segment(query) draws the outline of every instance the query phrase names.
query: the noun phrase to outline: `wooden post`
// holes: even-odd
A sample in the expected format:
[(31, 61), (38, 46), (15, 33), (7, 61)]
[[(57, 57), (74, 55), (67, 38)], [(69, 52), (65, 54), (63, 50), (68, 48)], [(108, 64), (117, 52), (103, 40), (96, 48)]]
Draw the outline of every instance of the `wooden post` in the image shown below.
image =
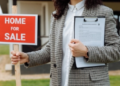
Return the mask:
[[(15, 66), (15, 70), (16, 82), (16, 86), (21, 86), (21, 75), (20, 66), (20, 62), (18, 62)], [(14, 44), (14, 51), (17, 52), (19, 51), (19, 45), (18, 44)]]
[(17, 6), (13, 5), (12, 8), (12, 14), (17, 14)]
[[(15, 70), (16, 82), (16, 86), (21, 86), (21, 75), (20, 66), (20, 62), (18, 62), (15, 66)], [(15, 3), (16, 3), (16, 0), (13, 0), (12, 13), (13, 14), (17, 14), (17, 7)], [(14, 51), (17, 52), (19, 51), (19, 45), (18, 44), (14, 44)]]

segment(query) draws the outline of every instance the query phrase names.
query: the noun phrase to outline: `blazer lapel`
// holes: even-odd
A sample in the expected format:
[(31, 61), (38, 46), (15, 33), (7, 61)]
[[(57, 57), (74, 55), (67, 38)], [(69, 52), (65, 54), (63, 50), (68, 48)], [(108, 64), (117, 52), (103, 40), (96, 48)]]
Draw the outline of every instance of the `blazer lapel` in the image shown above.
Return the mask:
[(59, 76), (58, 80), (59, 84), (61, 84), (62, 72), (62, 66), (63, 54), (63, 50), (62, 46), (63, 42), (63, 30), (66, 16), (67, 10), (68, 9), (66, 9), (64, 14), (63, 14), (61, 18), (56, 21), (57, 22), (57, 26), (56, 24), (57, 27), (55, 27), (57, 31), (58, 32), (56, 36), (57, 36), (56, 43), (56, 45), (54, 46), (58, 47), (56, 51), (56, 61), (58, 72), (58, 78)]
[(57, 33), (58, 31), (57, 36), (57, 41), (56, 46), (59, 48), (55, 51), (58, 51), (56, 52), (58, 56), (55, 58), (57, 58), (56, 61), (58, 65), (59, 69), (60, 68), (62, 67), (63, 53), (63, 49), (62, 45), (63, 41), (63, 30), (66, 16), (67, 12), (68, 9), (66, 8), (64, 13), (61, 18), (57, 20), (57, 26), (56, 24), (57, 28), (56, 26), (57, 30)]

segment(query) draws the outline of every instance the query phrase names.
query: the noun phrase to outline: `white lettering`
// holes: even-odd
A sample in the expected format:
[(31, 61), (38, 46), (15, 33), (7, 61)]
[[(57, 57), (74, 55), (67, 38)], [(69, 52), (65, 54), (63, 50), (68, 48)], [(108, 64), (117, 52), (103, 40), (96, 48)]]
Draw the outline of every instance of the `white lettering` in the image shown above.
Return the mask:
[(11, 30), (15, 31), (19, 31), (19, 27), (11, 27)]
[(25, 34), (21, 34), (21, 40), (24, 41), (25, 41)]
[(22, 18), (22, 24), (26, 24), (26, 18)]
[(19, 40), (17, 41), (21, 40), (18, 38), (18, 34), (16, 34), (16, 40)]
[(11, 24), (14, 24), (15, 20), (14, 22), (14, 18), (11, 18), (10, 21)]
[(5, 24), (26, 24), (26, 18), (5, 18)]
[(9, 18), (5, 18), (5, 24), (8, 23), (9, 25)]
[(23, 33), (19, 35), (17, 32), (16, 34), (12, 33), (11, 34), (9, 33), (5, 33), (5, 40), (12, 40), (21, 41), (25, 41), (25, 35), (27, 34)]
[(15, 40), (14, 32), (13, 34), (12, 32), (10, 39), (11, 40)]
[(5, 40), (9, 40), (9, 33), (5, 33)]
[(22, 20), (21, 22), (21, 18), (17, 19), (16, 17), (14, 20), (15, 24), (21, 24)]

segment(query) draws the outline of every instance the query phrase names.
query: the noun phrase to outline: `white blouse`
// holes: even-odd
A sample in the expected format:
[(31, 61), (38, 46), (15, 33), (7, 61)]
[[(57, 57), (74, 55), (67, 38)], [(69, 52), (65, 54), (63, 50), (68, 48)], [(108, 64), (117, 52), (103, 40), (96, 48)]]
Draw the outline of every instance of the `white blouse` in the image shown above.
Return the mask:
[(74, 6), (69, 4), (68, 5), (69, 8), (66, 16), (65, 24), (63, 25), (65, 25), (63, 29), (63, 56), (62, 71), (62, 86), (68, 86), (68, 80), (69, 76), (68, 78), (69, 71), (70, 63), (71, 58), (72, 58), (70, 50), (68, 45), (73, 37), (74, 27), (74, 16), (81, 16), (82, 14), (83, 13), (85, 0), (84, 0), (80, 2)]

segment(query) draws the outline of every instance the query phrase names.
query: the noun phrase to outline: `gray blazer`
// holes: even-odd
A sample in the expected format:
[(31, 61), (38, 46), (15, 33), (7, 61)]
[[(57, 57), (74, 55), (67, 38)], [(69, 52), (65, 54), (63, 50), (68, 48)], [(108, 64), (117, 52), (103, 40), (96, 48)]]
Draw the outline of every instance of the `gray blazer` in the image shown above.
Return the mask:
[[(50, 77), (51, 85), (52, 86), (61, 86), (61, 76), (63, 55), (62, 42), (62, 38), (63, 30), (66, 14), (68, 9), (67, 8), (61, 18), (57, 20), (52, 17), (51, 22), (51, 30), (48, 44), (42, 49), (38, 51), (28, 53), (29, 58), (30, 62), (25, 66), (30, 67), (40, 65), (50, 62), (51, 62), (51, 68), (50, 73), (51, 79)], [(113, 16), (113, 12), (112, 9), (102, 5), (100, 5), (96, 8), (87, 10), (86, 7), (84, 10), (82, 16), (104, 16), (106, 17), (105, 34), (105, 46), (103, 47), (97, 47), (87, 46), (89, 53), (89, 59), (86, 61), (88, 62), (101, 63), (108, 63), (118, 61), (120, 58), (120, 38), (118, 34), (117, 35), (116, 22)], [(73, 57), (70, 64), (69, 75), (69, 85), (67, 86), (110, 86), (109, 82), (108, 69), (108, 65), (99, 67), (84, 68), (80, 69), (75, 69), (74, 64), (74, 59)]]

